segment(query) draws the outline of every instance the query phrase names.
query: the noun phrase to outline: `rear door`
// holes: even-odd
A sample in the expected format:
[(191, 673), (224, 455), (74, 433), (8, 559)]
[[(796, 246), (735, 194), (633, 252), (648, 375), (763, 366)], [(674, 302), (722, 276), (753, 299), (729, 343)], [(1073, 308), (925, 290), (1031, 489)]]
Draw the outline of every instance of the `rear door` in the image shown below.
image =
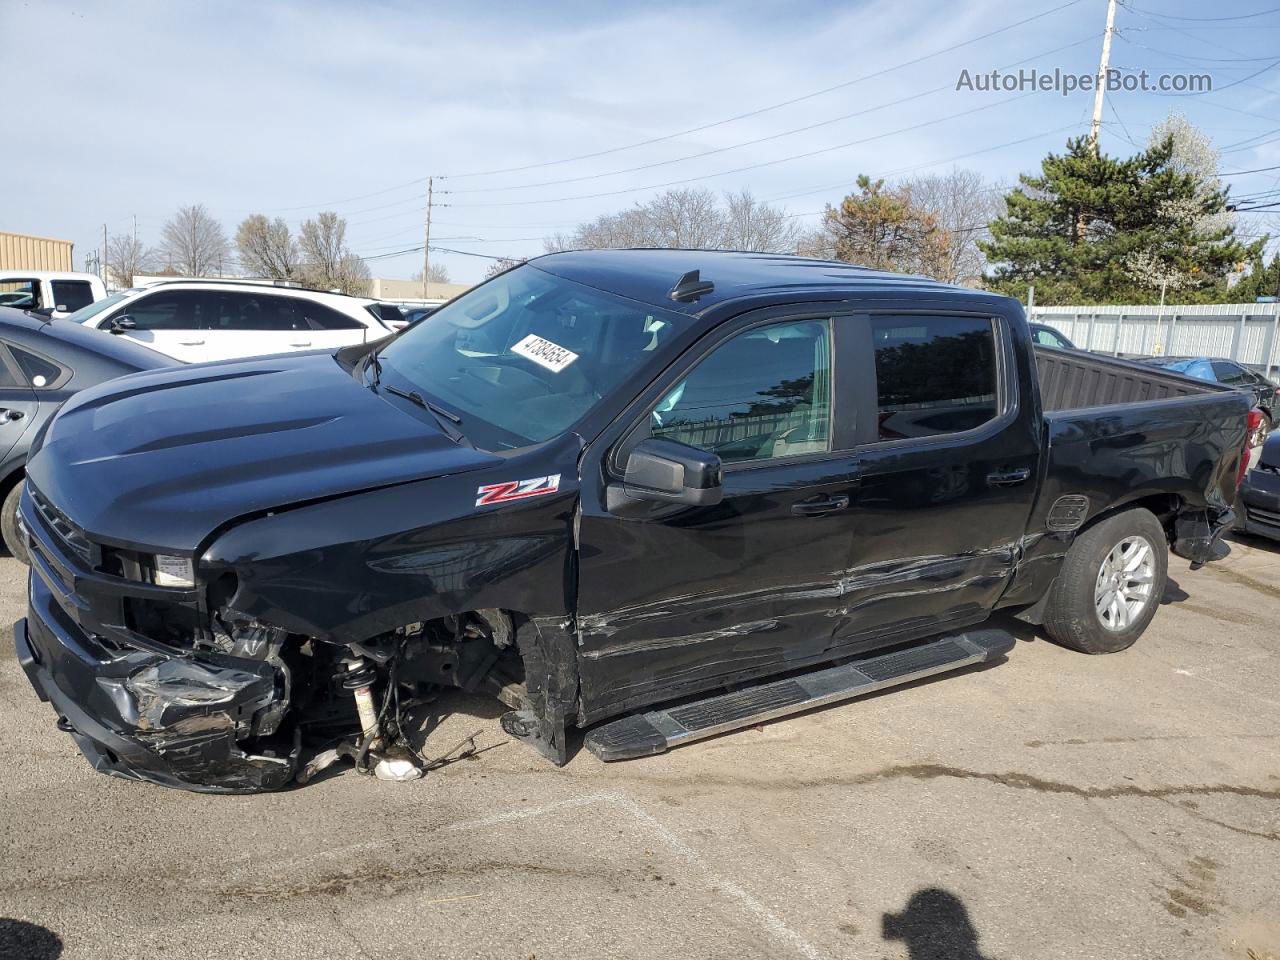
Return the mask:
[(1035, 493), (1041, 446), (1040, 415), (1033, 396), (1023, 395), (1018, 385), (1031, 383), (1029, 349), (1015, 349), (1016, 330), (1007, 318), (987, 314), (903, 309), (868, 314), (861, 348), (848, 353), (858, 386), (859, 424), (857, 455), (862, 483), (853, 507), (853, 562), (844, 586), (850, 645), (863, 648), (934, 633), (985, 619), (1012, 576)]
[[(835, 326), (829, 316), (738, 323), (716, 336), (714, 344), (680, 360), (588, 453), (583, 462), (583, 495), (579, 530), (578, 616), (580, 672), (584, 709), (594, 717), (713, 686), (730, 678), (773, 673), (823, 658), (839, 631), (848, 627), (841, 615), (840, 587), (855, 532), (851, 521), (858, 480), (848, 412), (832, 379)], [(621, 476), (627, 449), (644, 436), (665, 437), (718, 453), (724, 468), (724, 501), (709, 507), (609, 503), (607, 487)]]
[(5, 460), (26, 431), (36, 422), (40, 399), (30, 385), (14, 354), (7, 343), (0, 341), (0, 462)]

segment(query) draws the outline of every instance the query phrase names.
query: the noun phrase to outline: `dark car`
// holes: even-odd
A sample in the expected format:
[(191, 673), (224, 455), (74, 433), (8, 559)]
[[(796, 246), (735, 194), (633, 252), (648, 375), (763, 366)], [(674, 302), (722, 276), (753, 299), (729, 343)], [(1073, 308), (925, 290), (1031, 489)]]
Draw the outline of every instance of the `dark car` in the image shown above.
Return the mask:
[(1028, 324), (1033, 342), (1039, 346), (1046, 346), (1060, 349), (1079, 350), (1065, 334), (1053, 327), (1045, 324), (1032, 322)]
[(1255, 405), (1262, 413), (1262, 420), (1252, 440), (1254, 446), (1260, 445), (1266, 440), (1273, 428), (1276, 414), (1280, 411), (1277, 401), (1280, 396), (1280, 386), (1264, 376), (1233, 360), (1214, 357), (1153, 357), (1142, 359), (1147, 363), (1190, 376), (1219, 383), (1248, 392), (1253, 396)]
[(1248, 533), (1280, 540), (1280, 432), (1267, 439), (1262, 447), (1257, 464), (1247, 475), (1241, 488), (1238, 504), (1238, 528)]
[(1067, 646), (1093, 654), (1134, 644), (1159, 610), (1170, 550), (1198, 565), (1220, 557), (1246, 454), (1248, 399), (1236, 391), (1124, 360), (1033, 346), (1020, 305), (1007, 297), (839, 263), (760, 254), (667, 250), (552, 253), (495, 276), (383, 343), (150, 372), (92, 389), (66, 405), (32, 458), (21, 506), (34, 566), (27, 617), (14, 626), (18, 661), (96, 769), (119, 776), (215, 793), (277, 789), (341, 756), (388, 780), (422, 771), (404, 738), (414, 708), (450, 688), (491, 693), (508, 706), (502, 729), (561, 765), (568, 760), (568, 727), (591, 728), (584, 745), (606, 761), (645, 756), (716, 733), (1004, 656), (1015, 638), (984, 623), (997, 608), (1016, 612)]
[(26, 548), (18, 529), (17, 513), (28, 450), (32, 440), (69, 397), (83, 388), (130, 373), (177, 364), (173, 359), (122, 338), (10, 308), (0, 307), (0, 518), (0, 538), (15, 557), (26, 561)]

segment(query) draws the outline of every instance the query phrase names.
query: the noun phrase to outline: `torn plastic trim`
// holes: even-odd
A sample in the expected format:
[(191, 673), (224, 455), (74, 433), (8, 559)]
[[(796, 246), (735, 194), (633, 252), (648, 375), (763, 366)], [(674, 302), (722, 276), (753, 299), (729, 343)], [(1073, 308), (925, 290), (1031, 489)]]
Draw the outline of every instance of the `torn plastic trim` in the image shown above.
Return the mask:
[(1174, 534), (1171, 546), (1172, 552), (1198, 566), (1223, 558), (1229, 553), (1229, 548), (1219, 538), (1235, 524), (1236, 514), (1229, 508), (1209, 508), (1183, 509), (1174, 519)]

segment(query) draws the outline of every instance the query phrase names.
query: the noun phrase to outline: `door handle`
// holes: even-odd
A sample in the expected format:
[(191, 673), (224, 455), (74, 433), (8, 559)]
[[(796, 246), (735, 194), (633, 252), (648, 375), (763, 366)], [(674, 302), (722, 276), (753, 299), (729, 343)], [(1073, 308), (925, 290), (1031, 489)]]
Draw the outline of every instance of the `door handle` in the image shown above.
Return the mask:
[(14, 421), (21, 420), (24, 416), (24, 412), (16, 409), (5, 409), (0, 411), (0, 415), (6, 421)]
[(205, 341), (204, 339), (197, 340), (179, 341), (180, 345), (189, 346), (204, 345)]
[(1021, 468), (1012, 471), (991, 473), (986, 478), (989, 486), (1014, 486), (1025, 482), (1030, 476), (1030, 468)]
[(791, 510), (793, 514), (800, 516), (823, 516), (847, 508), (850, 502), (850, 497), (842, 495), (837, 495), (793, 504)]
[(295, 342), (290, 344), (291, 347), (308, 347), (312, 345), (310, 341), (305, 341), (303, 342)]

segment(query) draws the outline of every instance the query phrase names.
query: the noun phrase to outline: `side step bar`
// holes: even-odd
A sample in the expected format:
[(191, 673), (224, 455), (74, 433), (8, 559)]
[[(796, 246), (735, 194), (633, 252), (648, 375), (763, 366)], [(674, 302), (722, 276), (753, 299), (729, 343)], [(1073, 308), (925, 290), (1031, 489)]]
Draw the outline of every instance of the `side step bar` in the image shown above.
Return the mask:
[(1011, 634), (997, 629), (981, 629), (944, 637), (915, 646), (677, 706), (624, 717), (597, 728), (585, 736), (585, 747), (602, 761), (617, 761), (662, 753), (672, 747), (825, 705), (856, 698), (933, 675), (1003, 658), (1017, 642)]

